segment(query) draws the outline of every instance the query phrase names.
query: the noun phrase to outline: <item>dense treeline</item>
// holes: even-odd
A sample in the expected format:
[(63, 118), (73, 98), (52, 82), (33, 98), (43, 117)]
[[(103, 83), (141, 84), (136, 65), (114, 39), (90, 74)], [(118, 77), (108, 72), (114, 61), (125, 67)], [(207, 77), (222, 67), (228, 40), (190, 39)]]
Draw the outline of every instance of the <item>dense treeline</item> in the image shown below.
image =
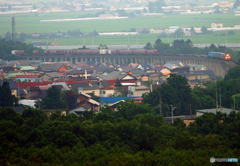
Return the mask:
[(12, 54), (12, 50), (24, 50), (26, 54), (32, 54), (32, 51), (35, 50), (39, 50), (42, 54), (43, 52), (44, 51), (40, 48), (34, 47), (33, 45), (19, 42), (15, 42), (15, 45), (11, 40), (9, 41), (5, 41), (7, 40), (4, 39), (0, 40), (0, 59), (9, 60), (16, 59), (20, 58), (14, 55), (10, 55)]
[(173, 41), (172, 46), (169, 45), (171, 44), (166, 43), (162, 43), (161, 39), (158, 39), (154, 42), (156, 43), (152, 46), (149, 42), (145, 47), (147, 49), (153, 49), (151, 48), (157, 49), (159, 53), (166, 54), (191, 54), (204, 55), (208, 55), (208, 52), (213, 51), (218, 52), (229, 53), (231, 56), (233, 60), (237, 61), (239, 60), (240, 62), (240, 51), (234, 51), (224, 46), (220, 46), (218, 47), (213, 44), (212, 43), (209, 47), (205, 47), (204, 49), (196, 47), (193, 46), (193, 42), (190, 40), (189, 39), (185, 41), (183, 39), (179, 40), (178, 39)]
[(225, 79), (220, 79), (214, 82), (209, 82), (203, 85), (199, 85), (191, 89), (186, 78), (180, 75), (170, 74), (170, 78), (167, 78), (167, 82), (161, 85), (161, 87), (147, 94), (143, 95), (144, 102), (150, 104), (154, 109), (156, 114), (160, 114), (160, 108), (159, 104), (161, 99), (162, 116), (171, 116), (171, 111), (170, 104), (178, 108), (174, 110), (174, 115), (189, 115), (191, 109), (194, 114), (195, 110), (215, 108), (216, 106), (216, 99), (217, 101), (217, 106), (220, 107), (230, 108), (234, 108), (234, 97), (235, 99), (235, 106), (236, 110), (240, 109), (240, 66), (231, 69), (225, 77)]
[(61, 116), (60, 111), (50, 115), (37, 109), (29, 108), (25, 109), (21, 115), (17, 114), (12, 109), (8, 108), (0, 109), (0, 165), (102, 165), (206, 165), (210, 164), (210, 157), (227, 158), (240, 158), (240, 132), (240, 113), (232, 112), (228, 117), (224, 114), (206, 114), (201, 117), (196, 118), (196, 122), (187, 127), (180, 119), (176, 119), (173, 125), (165, 123), (161, 116), (153, 114), (150, 106), (146, 104), (136, 104), (131, 101), (127, 101), (117, 106), (118, 111), (112, 111), (107, 107), (94, 116), (93, 112), (84, 112), (82, 116), (78, 117), (72, 114), (67, 116)]

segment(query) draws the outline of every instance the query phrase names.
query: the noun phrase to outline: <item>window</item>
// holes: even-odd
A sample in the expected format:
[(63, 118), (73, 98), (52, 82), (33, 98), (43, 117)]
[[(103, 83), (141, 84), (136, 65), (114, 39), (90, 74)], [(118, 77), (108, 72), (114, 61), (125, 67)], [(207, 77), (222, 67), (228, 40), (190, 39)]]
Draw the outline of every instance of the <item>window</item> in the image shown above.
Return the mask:
[(100, 91), (100, 94), (102, 94), (102, 91)]
[(103, 90), (103, 94), (106, 94), (105, 90), (104, 92)]
[(77, 103), (81, 102), (80, 101), (80, 99), (77, 99)]

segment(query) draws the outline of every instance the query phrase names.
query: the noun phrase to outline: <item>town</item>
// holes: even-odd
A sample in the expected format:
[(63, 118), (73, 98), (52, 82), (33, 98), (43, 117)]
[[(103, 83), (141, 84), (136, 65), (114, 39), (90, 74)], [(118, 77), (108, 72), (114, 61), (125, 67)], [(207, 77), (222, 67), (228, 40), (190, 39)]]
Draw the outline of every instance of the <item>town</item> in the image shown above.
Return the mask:
[(228, 2), (199, 0), (104, 0), (100, 1), (92, 0), (81, 0), (77, 1), (65, 0), (58, 1), (52, 0), (8, 1), (2, 0), (0, 4), (0, 135), (0, 165), (48, 165), (75, 166), (82, 165), (117, 165), (121, 166), (138, 165), (187, 165), (234, 164), (238, 165), (240, 157), (240, 47), (239, 37), (240, 31), (240, 0), (232, 0)]

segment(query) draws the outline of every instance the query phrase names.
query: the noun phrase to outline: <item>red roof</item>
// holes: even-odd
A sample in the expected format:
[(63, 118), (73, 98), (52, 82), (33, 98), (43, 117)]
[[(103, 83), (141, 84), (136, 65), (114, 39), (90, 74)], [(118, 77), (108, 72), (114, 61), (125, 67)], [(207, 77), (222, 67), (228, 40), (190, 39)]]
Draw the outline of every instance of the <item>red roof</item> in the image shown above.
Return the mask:
[(21, 82), (20, 81), (19, 86), (25, 89), (30, 86), (42, 86), (50, 84), (57, 82), (65, 82), (69, 87), (69, 84), (85, 83), (89, 83), (89, 80), (85, 81), (80, 81), (70, 80), (66, 80), (68, 81), (62, 80), (64, 81), (54, 81), (44, 82), (46, 81), (42, 82), (31, 82), (25, 83)]
[(137, 98), (132, 99), (135, 101), (142, 101), (144, 99), (141, 97)]
[(15, 75), (17, 76), (12, 76), (9, 78), (37, 78), (42, 75)]

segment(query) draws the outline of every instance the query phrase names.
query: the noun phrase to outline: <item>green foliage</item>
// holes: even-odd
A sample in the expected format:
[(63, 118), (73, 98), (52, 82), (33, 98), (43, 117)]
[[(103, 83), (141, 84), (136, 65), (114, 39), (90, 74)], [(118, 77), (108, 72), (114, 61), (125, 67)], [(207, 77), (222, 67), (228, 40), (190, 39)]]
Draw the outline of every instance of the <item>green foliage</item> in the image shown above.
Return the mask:
[(232, 78), (235, 79), (235, 78), (239, 78), (240, 76), (240, 66), (236, 66), (236, 67), (231, 68), (226, 75), (224, 79), (227, 81), (228, 80)]
[[(12, 50), (24, 50), (26, 54), (32, 54), (32, 51), (35, 50), (39, 50), (40, 53), (43, 53), (43, 49), (35, 47), (34, 47), (30, 44), (23, 43), (19, 42), (16, 42), (13, 46), (11, 39), (9, 41), (6, 39), (5, 41), (4, 39), (0, 41), (0, 58), (3, 59), (9, 60), (10, 59), (14, 58), (18, 58), (20, 57), (15, 57), (15, 55), (10, 55)], [(19, 34), (22, 35), (19, 37), (23, 37), (24, 35)]]
[(154, 2), (149, 2), (148, 8), (150, 13), (161, 13), (163, 11), (162, 7), (166, 5), (164, 1), (162, 0), (158, 0)]
[(240, 1), (238, 0), (236, 0), (233, 6), (233, 8), (238, 8), (236, 7), (240, 6)]
[(173, 35), (177, 38), (183, 37), (184, 36), (184, 32), (183, 29), (180, 28), (176, 30)]
[(153, 48), (151, 43), (148, 42), (144, 48), (145, 49), (149, 50)]
[(12, 107), (14, 103), (14, 98), (15, 100), (14, 96), (12, 96), (11, 90), (9, 84), (9, 82), (5, 81), (4, 81), (2, 85), (1, 87), (0, 85), (0, 107), (3, 108), (8, 107)]
[[(179, 119), (175, 119), (174, 124), (170, 125), (165, 122), (162, 116), (152, 114), (151, 109), (147, 104), (137, 104), (132, 101), (127, 101), (120, 104), (117, 111), (103, 110), (95, 116), (84, 119), (75, 115), (69, 115), (60, 119), (53, 119), (45, 118), (47, 113), (31, 108), (25, 109), (22, 115), (24, 120), (23, 124), (17, 124), (12, 119), (19, 116), (12, 110), (0, 109), (1, 118), (0, 121), (0, 165), (101, 165), (200, 165), (208, 165), (211, 156), (232, 158), (240, 156), (239, 150), (240, 145), (239, 141), (240, 113), (231, 112), (229, 116), (219, 113), (215, 115), (208, 113), (196, 118), (196, 122), (192, 123), (189, 127), (185, 127), (183, 121)], [(41, 118), (39, 125), (29, 125), (29, 121), (36, 121)]]
[(62, 100), (63, 95), (61, 91), (61, 89), (56, 86), (53, 86), (46, 91), (47, 95), (43, 98), (40, 105), (41, 105), (41, 108), (48, 109), (63, 109), (67, 108), (67, 105), (66, 101)]
[(118, 78), (115, 84), (116, 87), (122, 87), (122, 86), (121, 82)]

